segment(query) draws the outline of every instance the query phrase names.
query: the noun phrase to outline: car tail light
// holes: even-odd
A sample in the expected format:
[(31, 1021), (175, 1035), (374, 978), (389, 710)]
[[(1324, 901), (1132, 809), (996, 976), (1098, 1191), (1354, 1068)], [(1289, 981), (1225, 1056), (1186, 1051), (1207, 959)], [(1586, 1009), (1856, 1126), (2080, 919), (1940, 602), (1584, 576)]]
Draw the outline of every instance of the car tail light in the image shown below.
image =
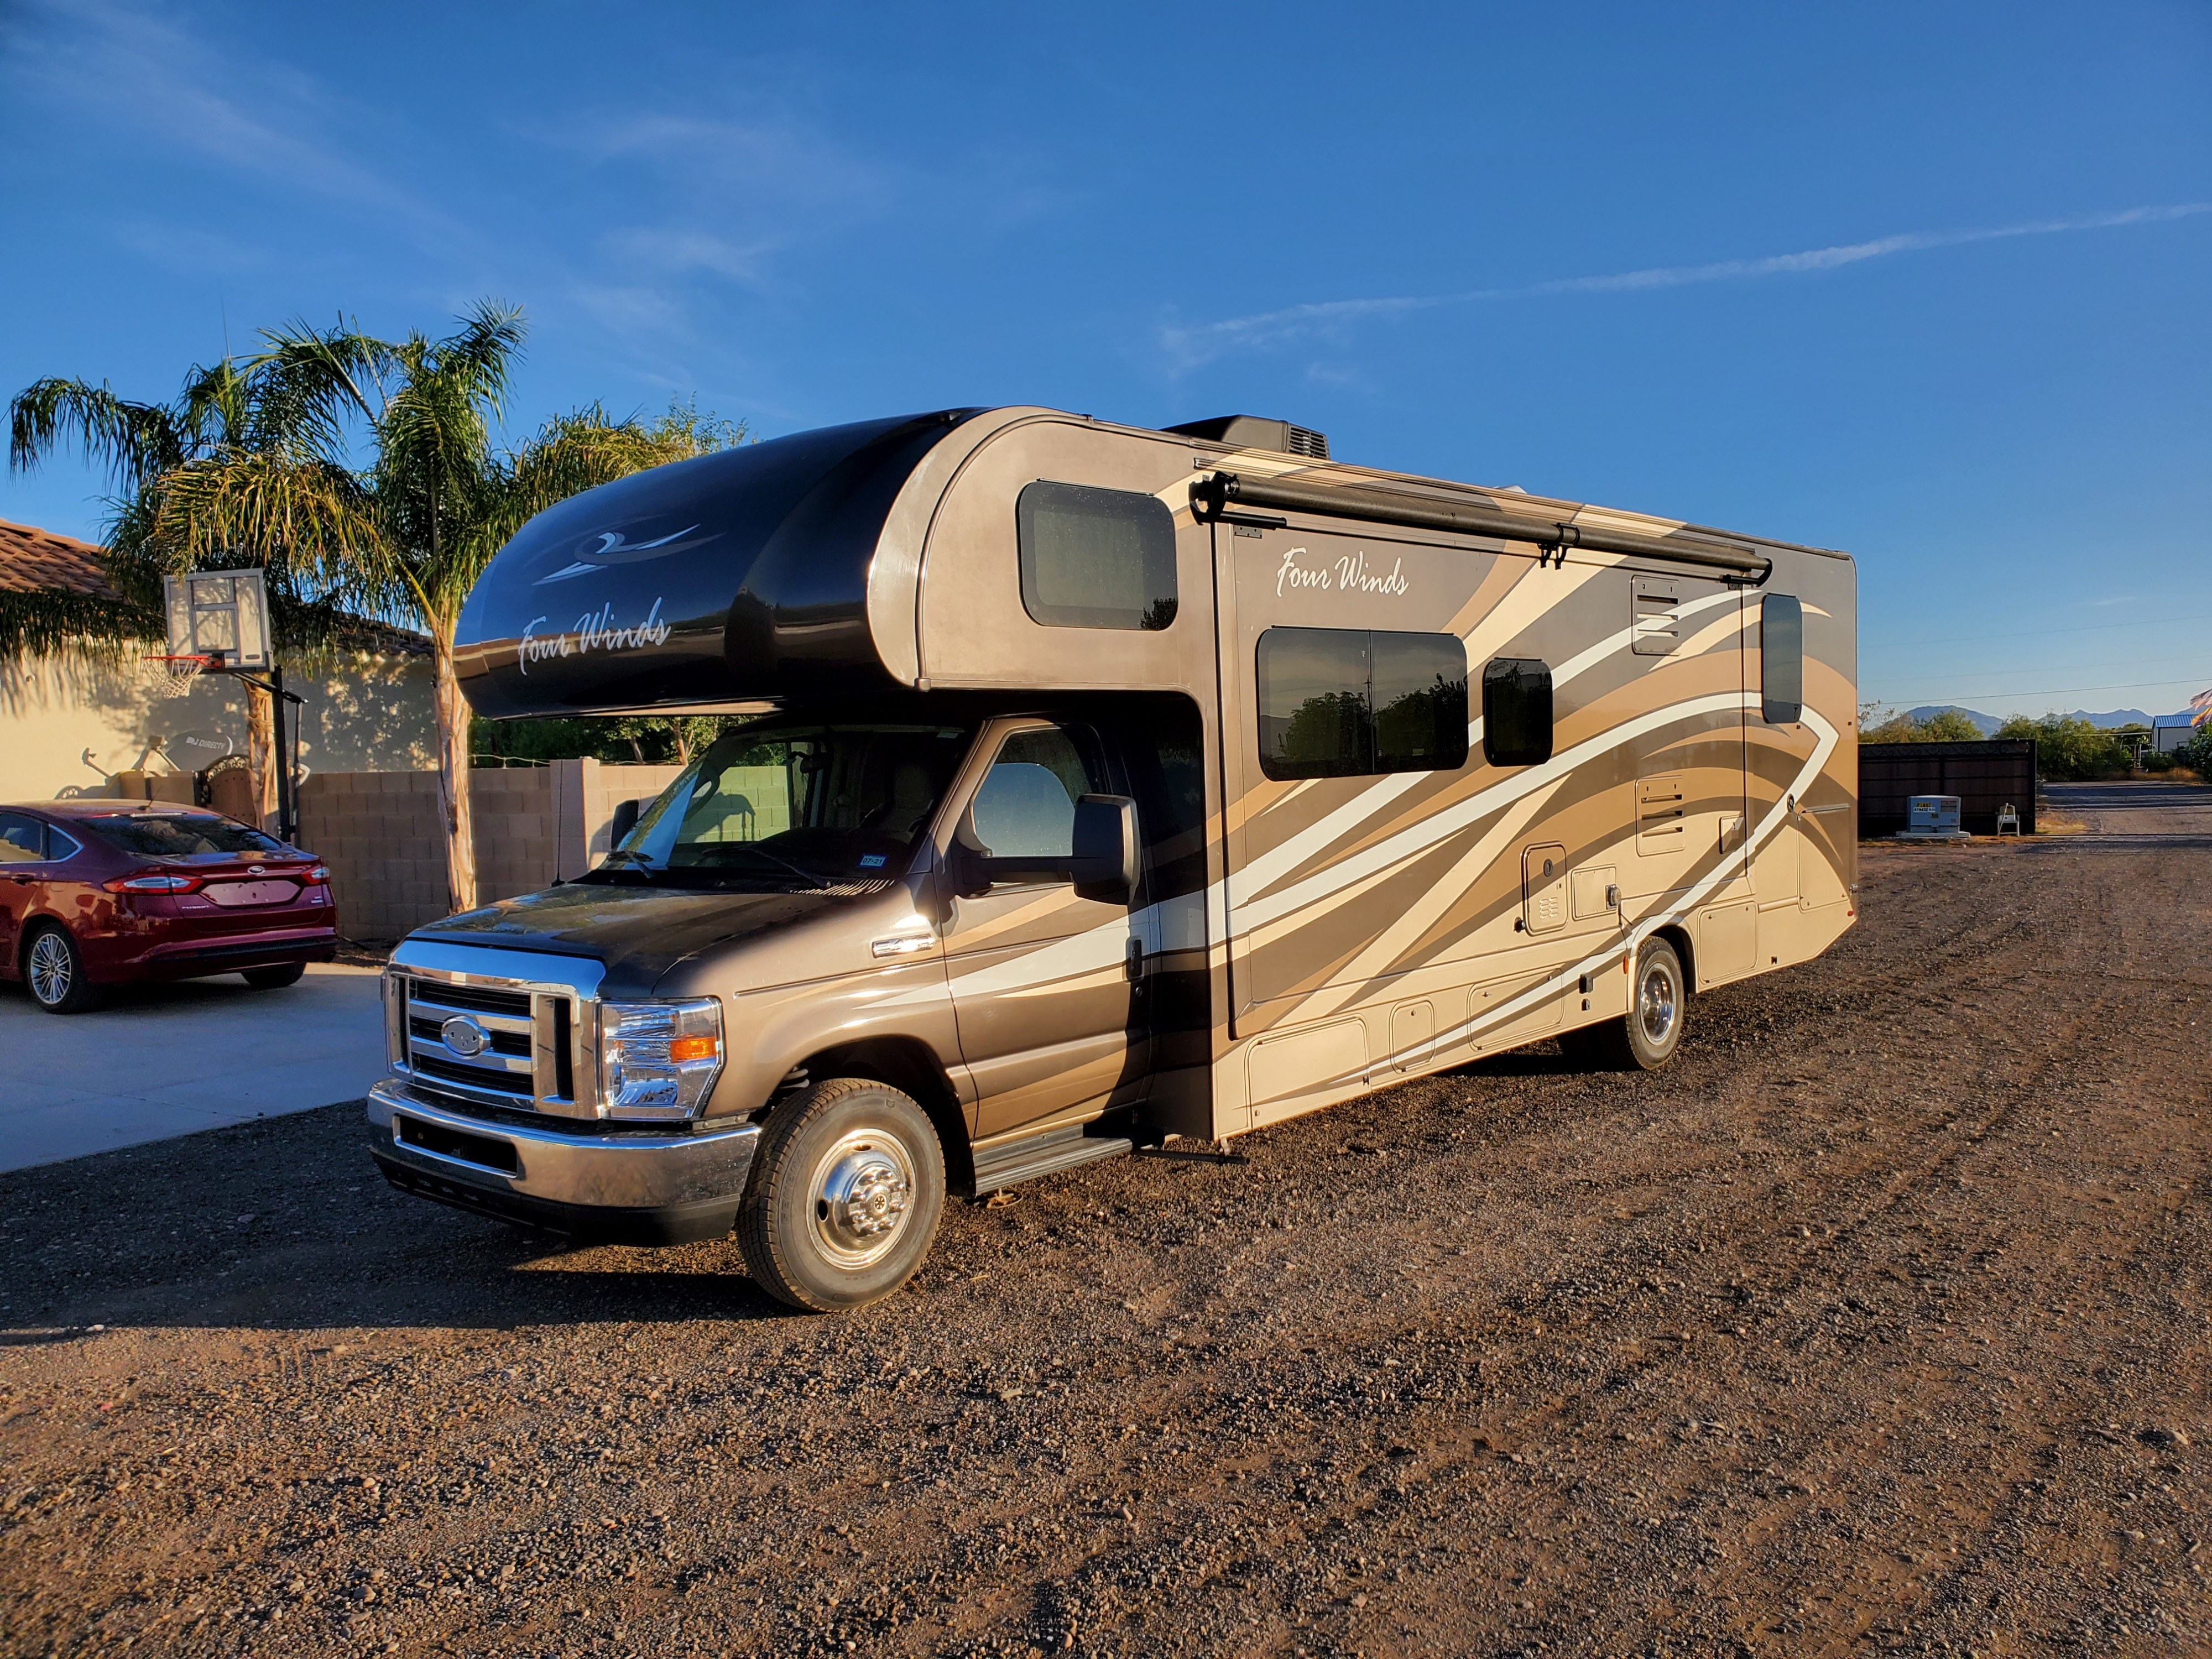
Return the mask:
[(326, 884), (330, 879), (330, 873), (326, 866), (317, 864), (305, 872), (301, 878), (306, 884)]
[(187, 892), (196, 890), (204, 885), (204, 878), (196, 875), (177, 875), (163, 873), (144, 872), (134, 875), (114, 878), (103, 884), (105, 890), (112, 892)]

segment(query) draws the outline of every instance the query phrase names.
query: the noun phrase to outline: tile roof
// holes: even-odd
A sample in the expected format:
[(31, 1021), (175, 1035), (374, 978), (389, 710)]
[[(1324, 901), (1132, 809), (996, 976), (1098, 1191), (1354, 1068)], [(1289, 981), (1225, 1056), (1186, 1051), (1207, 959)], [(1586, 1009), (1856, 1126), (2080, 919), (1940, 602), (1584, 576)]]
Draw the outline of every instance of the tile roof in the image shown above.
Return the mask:
[(124, 596), (110, 583), (100, 562), (100, 549), (93, 544), (51, 532), (0, 520), (0, 590), (26, 592), (59, 590), (82, 596), (119, 602)]
[[(125, 597), (111, 583), (100, 562), (101, 548), (53, 532), (0, 520), (0, 592), (61, 592), (119, 605)], [(338, 623), (331, 642), (341, 647), (389, 656), (428, 656), (433, 652), (429, 637), (421, 633), (370, 618), (346, 615)]]

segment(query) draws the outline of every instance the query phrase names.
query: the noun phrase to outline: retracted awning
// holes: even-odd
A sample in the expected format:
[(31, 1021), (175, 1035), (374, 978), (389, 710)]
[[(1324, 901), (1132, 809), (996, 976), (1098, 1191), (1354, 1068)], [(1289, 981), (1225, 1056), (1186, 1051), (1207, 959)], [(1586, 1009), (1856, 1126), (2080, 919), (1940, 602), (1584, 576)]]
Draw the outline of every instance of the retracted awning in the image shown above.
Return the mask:
[(1236, 521), (1268, 509), (1534, 544), (1547, 556), (1577, 548), (1692, 565), (1763, 583), (1771, 571), (1771, 560), (1747, 546), (1696, 533), (1641, 534), (1567, 522), (1534, 513), (1511, 512), (1479, 497), (1462, 501), (1371, 487), (1320, 485), (1295, 480), (1217, 472), (1192, 484), (1193, 510), (1201, 520)]

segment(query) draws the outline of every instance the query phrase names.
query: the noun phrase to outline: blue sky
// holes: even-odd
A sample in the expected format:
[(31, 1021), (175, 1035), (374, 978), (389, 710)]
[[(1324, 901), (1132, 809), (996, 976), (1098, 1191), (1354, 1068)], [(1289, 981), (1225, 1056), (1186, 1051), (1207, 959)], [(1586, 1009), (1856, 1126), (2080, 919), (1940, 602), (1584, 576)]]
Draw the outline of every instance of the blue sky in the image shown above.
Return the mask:
[[(1863, 695), (1900, 704), (1959, 701), (1993, 712), (2179, 707), (2212, 677), (2212, 7), (2180, 3), (1768, 6), (915, 8), (65, 6), (0, 4), (0, 141), (9, 155), (0, 392), (48, 373), (82, 374), (137, 398), (170, 396), (187, 368), (293, 316), (428, 332), (484, 294), (524, 303), (533, 327), (516, 422), (597, 398), (623, 412), (687, 398), (763, 433), (951, 404), (1037, 402), (1151, 425), (1238, 410), (1322, 428), (1342, 459), (1666, 514), (1854, 551), (1861, 560)], [(70, 463), (0, 479), (0, 517), (96, 536), (101, 481)]]

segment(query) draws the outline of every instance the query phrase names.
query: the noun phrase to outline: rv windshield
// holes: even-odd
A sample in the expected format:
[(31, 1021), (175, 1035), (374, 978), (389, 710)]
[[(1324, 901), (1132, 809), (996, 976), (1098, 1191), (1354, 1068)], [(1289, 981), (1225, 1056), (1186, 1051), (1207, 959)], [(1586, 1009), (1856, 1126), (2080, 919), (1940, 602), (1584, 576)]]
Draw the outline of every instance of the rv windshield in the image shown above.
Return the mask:
[(725, 732), (645, 810), (635, 827), (593, 877), (603, 880), (643, 879), (666, 885), (816, 885), (900, 875), (967, 748), (971, 732), (965, 726), (854, 724), (798, 724), (778, 720)]

